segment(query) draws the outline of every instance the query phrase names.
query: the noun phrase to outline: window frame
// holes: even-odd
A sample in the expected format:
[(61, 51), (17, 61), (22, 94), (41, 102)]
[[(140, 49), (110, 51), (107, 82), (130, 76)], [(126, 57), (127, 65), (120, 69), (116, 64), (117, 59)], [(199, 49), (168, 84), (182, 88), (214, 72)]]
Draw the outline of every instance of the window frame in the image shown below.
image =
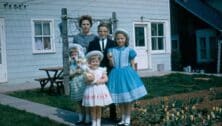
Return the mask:
[[(31, 34), (32, 38), (32, 53), (35, 54), (42, 54), (51, 53), (55, 53), (55, 46), (54, 31), (54, 20), (52, 19), (31, 19), (32, 35)], [(51, 49), (47, 50), (43, 49), (42, 50), (38, 50), (34, 47), (36, 46), (35, 43), (35, 36), (36, 38), (35, 31), (35, 23), (37, 22), (42, 22), (40, 23), (45, 22), (49, 22), (50, 33), (49, 35), (50, 39)], [(43, 35), (37, 35), (41, 37), (46, 37)]]
[[(214, 50), (213, 46), (211, 45), (214, 44), (216, 44), (217, 40), (216, 39), (216, 35), (215, 31), (213, 31), (209, 29), (200, 29), (202, 30), (197, 30), (196, 33), (196, 42), (197, 48), (196, 52), (197, 58), (197, 63), (208, 63), (213, 62), (217, 54), (216, 53), (214, 54), (213, 55), (212, 50)], [(202, 44), (201, 41), (202, 43), (201, 39), (204, 39), (205, 44), (206, 48), (205, 46), (204, 50), (201, 45)], [(211, 39), (212, 38), (214, 38), (215, 42), (215, 43), (212, 42)], [(202, 56), (204, 52), (205, 54), (206, 57), (202, 57)], [(205, 51), (203, 52), (202, 51), (202, 50)], [(216, 45), (214, 46), (216, 47)], [(214, 49), (216, 50), (216, 48)]]
[[(146, 50), (149, 46), (148, 47), (149, 34), (148, 23), (136, 22), (134, 22), (133, 28), (134, 44), (133, 42), (134, 46), (135, 47), (139, 49), (142, 48), (146, 48)], [(135, 34), (136, 31), (135, 28), (138, 27), (144, 28), (144, 46), (137, 46), (136, 43), (136, 35), (135, 37), (136, 32)]]
[[(199, 51), (198, 56), (198, 63), (208, 63), (213, 61), (213, 57), (211, 45), (212, 44), (214, 43), (209, 40), (210, 38), (211, 37), (208, 38), (204, 37), (200, 37), (200, 39), (204, 39), (203, 38), (205, 39), (204, 43), (205, 41), (205, 46), (207, 47), (203, 48), (202, 49), (201, 42), (203, 41), (199, 41), (197, 42), (198, 44), (198, 53)], [(205, 53), (205, 56), (206, 57), (202, 57), (202, 55), (204, 55), (203, 53)], [(203, 50), (204, 52), (202, 52)]]
[[(164, 21), (150, 21), (149, 26), (150, 24), (150, 37), (151, 51), (153, 53), (165, 53), (166, 51), (166, 47), (167, 49), (166, 44), (166, 38), (167, 40), (166, 35), (166, 22)], [(163, 25), (163, 29), (162, 33), (163, 31), (163, 36), (158, 36), (158, 35), (153, 37), (158, 38), (163, 38), (163, 49), (159, 50), (161, 49), (153, 50), (152, 46), (153, 47), (152, 43), (153, 45), (152, 40), (153, 36), (152, 35), (152, 25), (153, 23), (158, 24), (162, 24)], [(158, 33), (158, 28), (157, 31)]]
[[(137, 21), (133, 23), (133, 36), (134, 34), (133, 42), (134, 40), (133, 44), (135, 48), (136, 46), (136, 42), (135, 44), (136, 39), (135, 34), (135, 26), (142, 25), (140, 26), (145, 25), (147, 25), (147, 29), (145, 29), (146, 35), (145, 34), (146, 40), (144, 40), (148, 43), (146, 43), (146, 47), (149, 53), (154, 54), (167, 53), (171, 53), (171, 49), (170, 36), (170, 32), (167, 30), (170, 28), (169, 24), (167, 20), (148, 20), (146, 21)], [(163, 38), (164, 36), (163, 43), (163, 50), (154, 50), (152, 49), (152, 45), (151, 24), (154, 23), (162, 23), (163, 25)], [(137, 46), (138, 49), (141, 47)]]

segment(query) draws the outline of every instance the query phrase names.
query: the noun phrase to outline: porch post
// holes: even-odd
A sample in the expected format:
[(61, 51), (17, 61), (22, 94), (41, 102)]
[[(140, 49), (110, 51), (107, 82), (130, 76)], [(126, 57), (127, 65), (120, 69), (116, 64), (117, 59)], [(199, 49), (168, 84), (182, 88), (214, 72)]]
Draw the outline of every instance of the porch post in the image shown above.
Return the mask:
[(217, 61), (217, 73), (220, 73), (221, 61), (221, 46), (222, 42), (221, 38), (219, 38), (218, 43), (218, 48)]
[(112, 16), (113, 30), (114, 32), (113, 33), (116, 31), (117, 27), (117, 21), (118, 21), (116, 16), (116, 12), (112, 12)]
[(67, 22), (68, 18), (67, 17), (67, 10), (66, 8), (62, 8), (61, 12), (62, 14), (62, 29), (61, 27), (62, 31), (62, 35), (63, 51), (63, 78), (64, 76), (63, 81), (64, 85), (65, 95), (69, 95), (70, 90), (68, 89), (70, 89), (69, 86), (69, 53), (68, 49), (69, 45), (68, 40)]

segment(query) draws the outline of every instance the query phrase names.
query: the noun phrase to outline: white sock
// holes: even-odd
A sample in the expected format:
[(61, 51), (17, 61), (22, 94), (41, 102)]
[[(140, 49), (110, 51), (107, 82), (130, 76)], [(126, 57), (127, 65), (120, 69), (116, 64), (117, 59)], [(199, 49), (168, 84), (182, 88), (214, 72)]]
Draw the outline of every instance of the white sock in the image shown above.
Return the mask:
[(121, 121), (117, 124), (124, 124), (125, 122), (125, 114), (122, 114), (121, 119)]
[(97, 124), (96, 120), (92, 120), (92, 126), (97, 126)]
[(126, 115), (125, 119), (125, 123), (130, 124), (130, 117), (131, 119), (130, 115)]
[(97, 126), (101, 126), (101, 118), (97, 118), (96, 120)]

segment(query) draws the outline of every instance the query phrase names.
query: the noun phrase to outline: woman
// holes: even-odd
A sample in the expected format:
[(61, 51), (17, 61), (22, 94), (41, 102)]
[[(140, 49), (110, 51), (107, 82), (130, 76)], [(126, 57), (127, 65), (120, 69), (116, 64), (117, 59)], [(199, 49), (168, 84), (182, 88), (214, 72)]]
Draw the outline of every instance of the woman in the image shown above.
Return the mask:
[(88, 15), (84, 15), (80, 17), (79, 22), (79, 26), (81, 29), (80, 33), (78, 33), (78, 34), (74, 36), (73, 43), (76, 43), (81, 45), (85, 50), (85, 53), (87, 48), (88, 48), (89, 42), (93, 41), (95, 39), (96, 35), (92, 33), (91, 32), (90, 30), (92, 26), (92, 17)]

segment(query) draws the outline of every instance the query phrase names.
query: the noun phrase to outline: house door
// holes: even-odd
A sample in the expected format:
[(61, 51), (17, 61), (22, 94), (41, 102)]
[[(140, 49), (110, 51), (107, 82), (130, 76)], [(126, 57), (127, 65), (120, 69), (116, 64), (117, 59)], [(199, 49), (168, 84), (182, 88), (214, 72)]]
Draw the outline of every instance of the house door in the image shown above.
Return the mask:
[(2, 18), (0, 18), (0, 83), (2, 82), (6, 82), (7, 80), (7, 72), (6, 57), (5, 38), (5, 34), (4, 23), (4, 19)]
[(146, 24), (136, 23), (134, 25), (134, 46), (137, 53), (137, 56), (135, 60), (136, 60), (137, 64), (137, 68), (140, 70), (145, 69), (149, 69), (151, 65), (150, 64), (150, 52), (148, 44), (148, 26), (150, 25)]

